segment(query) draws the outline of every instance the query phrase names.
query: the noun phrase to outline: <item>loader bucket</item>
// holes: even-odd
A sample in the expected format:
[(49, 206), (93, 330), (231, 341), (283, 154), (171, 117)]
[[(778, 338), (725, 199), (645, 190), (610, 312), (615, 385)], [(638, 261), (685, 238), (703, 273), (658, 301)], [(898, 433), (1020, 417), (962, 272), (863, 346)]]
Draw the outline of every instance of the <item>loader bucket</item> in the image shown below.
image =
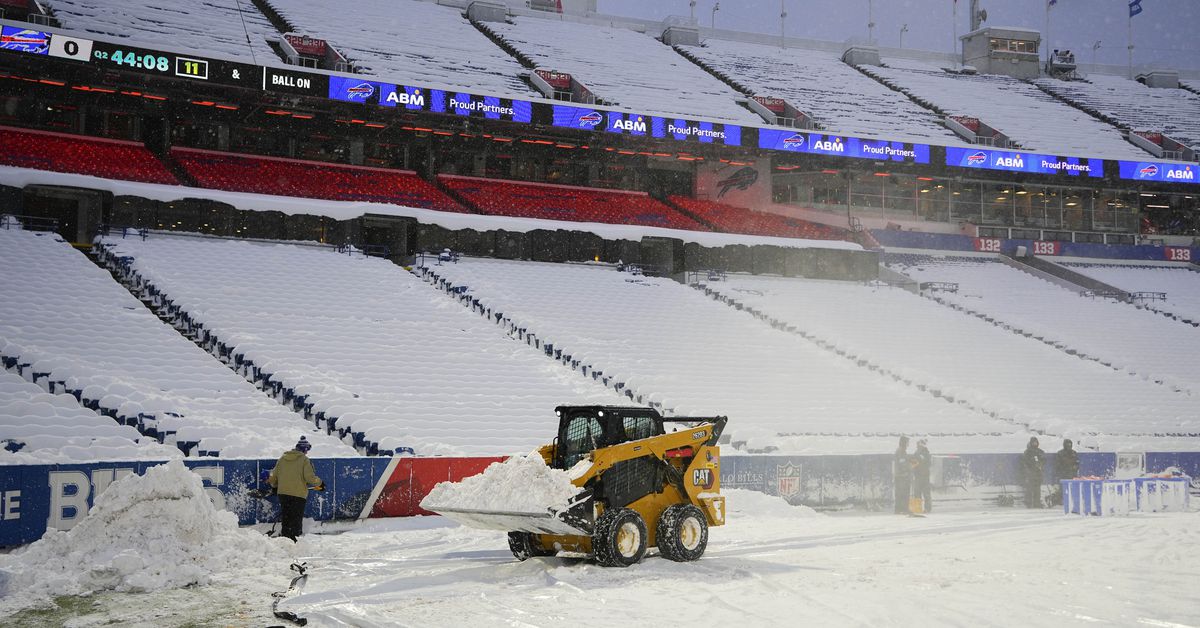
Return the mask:
[(591, 535), (593, 526), (593, 502), (590, 489), (582, 493), (564, 509), (558, 510), (551, 509), (541, 513), (470, 509), (450, 507), (426, 506), (426, 508), (468, 527), (511, 532), (528, 532), (538, 534), (567, 535)]

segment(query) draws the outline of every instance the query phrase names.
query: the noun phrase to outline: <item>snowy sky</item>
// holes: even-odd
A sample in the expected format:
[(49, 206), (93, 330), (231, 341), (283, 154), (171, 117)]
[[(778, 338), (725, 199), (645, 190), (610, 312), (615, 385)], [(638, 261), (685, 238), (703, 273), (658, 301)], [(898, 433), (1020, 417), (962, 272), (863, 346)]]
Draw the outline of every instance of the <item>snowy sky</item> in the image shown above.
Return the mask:
[[(1072, 49), (1081, 63), (1092, 63), (1092, 43), (1102, 41), (1095, 62), (1119, 65), (1127, 64), (1128, 0), (1060, 0), (1050, 13), (1050, 48)], [(1200, 25), (1200, 3), (1195, 0), (1142, 0), (1143, 13), (1133, 18), (1134, 65), (1149, 64), (1186, 69), (1200, 69), (1200, 45), (1195, 37)], [(904, 34), (904, 47), (950, 52), (953, 48), (953, 2), (949, 0), (873, 0), (877, 42), (884, 46), (898, 46), (901, 27), (907, 23), (909, 31)], [(782, 0), (788, 14), (786, 32), (787, 36), (835, 41), (867, 37), (868, 0)], [(718, 28), (779, 34), (780, 0), (720, 0), (720, 8), (715, 17)], [(1046, 0), (983, 0), (982, 5), (989, 13), (987, 24), (999, 26), (1019, 26), (1043, 30)], [(598, 0), (598, 12), (657, 20), (670, 15), (689, 15), (689, 0)], [(710, 25), (714, 0), (697, 0), (696, 16), (701, 25)], [(969, 30), (968, 9), (970, 0), (959, 0), (959, 35)]]

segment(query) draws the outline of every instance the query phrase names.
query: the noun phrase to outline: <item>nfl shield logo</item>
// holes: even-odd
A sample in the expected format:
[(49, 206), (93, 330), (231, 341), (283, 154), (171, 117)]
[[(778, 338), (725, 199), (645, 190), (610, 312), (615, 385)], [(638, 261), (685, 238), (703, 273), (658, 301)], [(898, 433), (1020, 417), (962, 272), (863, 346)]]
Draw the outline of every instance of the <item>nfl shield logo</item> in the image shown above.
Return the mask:
[(783, 498), (790, 501), (791, 498), (799, 494), (801, 490), (801, 467), (790, 462), (777, 466), (776, 473), (778, 495)]

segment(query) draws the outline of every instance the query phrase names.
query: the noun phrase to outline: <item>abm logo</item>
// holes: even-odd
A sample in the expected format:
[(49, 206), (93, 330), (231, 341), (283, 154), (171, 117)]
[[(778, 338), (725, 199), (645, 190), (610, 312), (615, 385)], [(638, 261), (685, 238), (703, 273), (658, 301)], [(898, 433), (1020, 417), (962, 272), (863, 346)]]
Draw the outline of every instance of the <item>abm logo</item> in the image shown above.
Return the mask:
[(1191, 167), (1190, 166), (1180, 169), (1172, 168), (1167, 170), (1166, 177), (1168, 179), (1172, 179), (1190, 181), (1194, 181), (1194, 173)]
[[(415, 90), (411, 93), (399, 89), (395, 91), (387, 94), (386, 102), (400, 105), (420, 107), (425, 107), (425, 99), (423, 94), (419, 90)], [(369, 98), (373, 89), (366, 93), (363, 99)], [(348, 92), (361, 86), (352, 87)], [(371, 84), (364, 84), (369, 88), (371, 88)], [(349, 92), (348, 97), (354, 97)]]
[(639, 116), (635, 120), (613, 119), (611, 127), (612, 130), (618, 130), (628, 132), (636, 132), (645, 133), (647, 130), (643, 117)]
[(830, 152), (843, 153), (845, 149), (844, 145), (840, 138), (835, 137), (830, 140), (819, 140), (812, 142), (813, 149)]
[(1153, 164), (1148, 164), (1138, 170), (1139, 177), (1144, 178), (1154, 177), (1158, 175), (1158, 167)]
[(593, 128), (602, 122), (603, 117), (599, 112), (593, 111), (578, 117), (578, 123), (581, 128)]
[(0, 35), (0, 49), (11, 50), (37, 54), (44, 54), (48, 51), (50, 35), (48, 33), (34, 30), (25, 29)]
[(800, 134), (796, 134), (786, 138), (781, 142), (785, 148), (794, 149), (800, 149), (805, 143), (806, 139), (804, 135)]
[(346, 89), (346, 95), (347, 99), (352, 100), (361, 100), (365, 101), (371, 97), (375, 92), (375, 88), (374, 85), (368, 82), (364, 82)]
[(966, 157), (966, 165), (971, 166), (981, 166), (987, 163), (987, 153), (980, 151)]
[(716, 183), (719, 187), (718, 198), (722, 198), (728, 191), (734, 188), (744, 191), (757, 182), (759, 174), (758, 171), (751, 167), (743, 167), (731, 176)]
[(1001, 167), (1019, 169), (1024, 169), (1024, 164), (1023, 159), (1019, 156), (1007, 157), (1000, 156), (996, 160), (995, 165)]

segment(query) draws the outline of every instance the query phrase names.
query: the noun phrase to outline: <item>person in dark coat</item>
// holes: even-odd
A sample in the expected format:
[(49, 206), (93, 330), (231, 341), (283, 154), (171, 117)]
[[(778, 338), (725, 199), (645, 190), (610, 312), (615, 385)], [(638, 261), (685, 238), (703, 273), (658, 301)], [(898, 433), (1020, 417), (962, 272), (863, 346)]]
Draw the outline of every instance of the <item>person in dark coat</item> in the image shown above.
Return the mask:
[(897, 450), (894, 454), (893, 466), (895, 507), (895, 514), (910, 514), (909, 505), (910, 489), (912, 474), (911, 460), (908, 451), (908, 436), (900, 436)]
[(912, 457), (913, 461), (912, 465), (913, 471), (912, 496), (922, 500), (924, 514), (930, 512), (932, 505), (930, 476), (931, 468), (931, 455), (925, 439), (919, 439), (915, 451)]
[(305, 455), (312, 448), (305, 436), (301, 436), (294, 448), (282, 455), (270, 473), (268, 479), (270, 486), (277, 490), (280, 505), (282, 527), (280, 536), (296, 541), (302, 533), (303, 516), (310, 486), (319, 491), (325, 489), (322, 481), (315, 473), (312, 461)]
[(1036, 437), (1032, 437), (1019, 461), (1019, 478), (1023, 489), (1026, 508), (1043, 508), (1041, 492), (1044, 466), (1044, 453), (1039, 446), (1039, 442)]
[(1062, 489), (1061, 480), (1069, 480), (1078, 476), (1079, 468), (1079, 461), (1077, 452), (1073, 448), (1073, 442), (1069, 439), (1064, 439), (1062, 449), (1056, 452), (1054, 462), (1055, 470), (1056, 486), (1055, 490), (1052, 494), (1052, 502), (1056, 505), (1062, 505)]

